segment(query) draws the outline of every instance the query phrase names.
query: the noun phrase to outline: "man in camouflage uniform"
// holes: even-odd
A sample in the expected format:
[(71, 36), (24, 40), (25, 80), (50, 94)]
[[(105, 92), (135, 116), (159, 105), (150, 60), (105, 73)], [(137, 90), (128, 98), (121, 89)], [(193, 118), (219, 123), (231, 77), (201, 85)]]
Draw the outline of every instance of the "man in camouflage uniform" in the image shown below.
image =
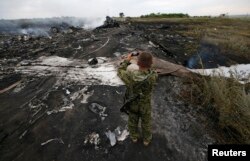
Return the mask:
[(118, 76), (123, 80), (127, 87), (127, 90), (125, 96), (126, 99), (130, 99), (131, 101), (129, 104), (129, 115), (128, 126), (130, 134), (131, 139), (135, 144), (137, 142), (139, 137), (138, 128), (139, 119), (141, 119), (141, 126), (142, 128), (143, 142), (146, 147), (150, 142), (152, 138), (152, 134), (151, 130), (152, 126), (151, 111), (151, 96), (152, 90), (157, 78), (157, 73), (151, 70), (152, 58), (152, 54), (145, 52), (141, 52), (138, 57), (137, 65), (139, 66), (139, 70), (132, 71), (128, 71), (127, 68), (130, 64), (130, 59), (131, 61), (132, 54), (128, 55), (127, 59), (122, 62), (118, 70)]

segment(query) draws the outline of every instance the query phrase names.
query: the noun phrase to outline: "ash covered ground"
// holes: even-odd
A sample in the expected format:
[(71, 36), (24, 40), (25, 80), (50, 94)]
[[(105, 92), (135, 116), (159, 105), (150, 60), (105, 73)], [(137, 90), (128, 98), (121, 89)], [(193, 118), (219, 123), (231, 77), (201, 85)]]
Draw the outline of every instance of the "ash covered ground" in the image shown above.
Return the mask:
[[(120, 112), (120, 107), (122, 106), (125, 87), (121, 80), (116, 76), (116, 66), (115, 61), (122, 55), (137, 48), (150, 51), (159, 58), (191, 67), (195, 67), (195, 63), (189, 61), (195, 59), (184, 51), (183, 45), (199, 41), (192, 37), (186, 37), (175, 32), (177, 30), (186, 30), (185, 25), (168, 22), (149, 23), (138, 22), (134, 23), (115, 25), (115, 27), (106, 25), (92, 30), (86, 30), (81, 28), (66, 26), (65, 28), (55, 27), (46, 34), (42, 36), (29, 34), (25, 35), (4, 33), (0, 34), (0, 62), (1, 66), (0, 73), (0, 88), (2, 92), (0, 96), (0, 160), (6, 161), (55, 160), (65, 161), (92, 160), (101, 160), (110, 161), (123, 160), (164, 161), (169, 160), (184, 161), (201, 161), (206, 160), (207, 145), (217, 141), (210, 134), (210, 129), (206, 125), (206, 118), (201, 115), (198, 108), (180, 99), (179, 95), (185, 86), (182, 78), (169, 75), (160, 77), (154, 90), (152, 99), (153, 105), (153, 141), (149, 147), (145, 147), (141, 144), (133, 144), (129, 139), (126, 125), (128, 117)], [(214, 64), (227, 65), (233, 61), (222, 55), (218, 60), (213, 60)], [(206, 44), (202, 44), (202, 50), (214, 50), (217, 54), (217, 48)], [(97, 57), (98, 64), (89, 64), (88, 60)], [(214, 66), (210, 63), (208, 67)]]

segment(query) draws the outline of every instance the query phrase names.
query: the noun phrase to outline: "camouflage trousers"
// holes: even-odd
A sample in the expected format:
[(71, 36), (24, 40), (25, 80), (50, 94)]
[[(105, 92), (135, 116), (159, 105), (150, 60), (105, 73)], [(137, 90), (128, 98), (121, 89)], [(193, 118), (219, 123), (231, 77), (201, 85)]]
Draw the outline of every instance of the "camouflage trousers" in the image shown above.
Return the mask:
[(130, 112), (129, 114), (128, 127), (130, 134), (130, 136), (132, 139), (139, 138), (139, 131), (138, 126), (140, 118), (141, 120), (141, 124), (142, 136), (144, 141), (151, 141), (152, 137), (152, 124), (151, 111), (149, 111), (145, 113), (136, 113)]

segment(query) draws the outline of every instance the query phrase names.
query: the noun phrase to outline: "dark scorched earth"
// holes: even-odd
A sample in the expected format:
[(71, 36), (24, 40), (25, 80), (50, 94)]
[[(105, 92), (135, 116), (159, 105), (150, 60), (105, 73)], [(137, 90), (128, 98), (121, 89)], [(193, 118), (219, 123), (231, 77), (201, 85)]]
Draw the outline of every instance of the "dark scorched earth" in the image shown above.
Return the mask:
[[(205, 117), (199, 114), (199, 108), (183, 101), (178, 97), (185, 86), (182, 82), (182, 78), (169, 75), (160, 77), (154, 90), (152, 99), (153, 135), (153, 140), (149, 147), (144, 147), (141, 143), (133, 144), (128, 137), (128, 133), (126, 124), (128, 117), (120, 111), (126, 86), (117, 78), (115, 67), (112, 61), (134, 49), (150, 50), (157, 57), (179, 64), (185, 64), (188, 58), (181, 46), (185, 43), (193, 43), (194, 39), (190, 37), (185, 37), (174, 33), (175, 29), (185, 30), (185, 26), (176, 24), (154, 24), (132, 23), (113, 28), (100, 28), (90, 31), (72, 27), (62, 31), (55, 29), (47, 36), (39, 36), (0, 34), (0, 41), (0, 74), (0, 89), (5, 92), (0, 94), (0, 161), (57, 161), (125, 161), (129, 160), (146, 161), (206, 161), (207, 145), (215, 142), (214, 138), (209, 135)], [(89, 64), (87, 60), (97, 57)]]

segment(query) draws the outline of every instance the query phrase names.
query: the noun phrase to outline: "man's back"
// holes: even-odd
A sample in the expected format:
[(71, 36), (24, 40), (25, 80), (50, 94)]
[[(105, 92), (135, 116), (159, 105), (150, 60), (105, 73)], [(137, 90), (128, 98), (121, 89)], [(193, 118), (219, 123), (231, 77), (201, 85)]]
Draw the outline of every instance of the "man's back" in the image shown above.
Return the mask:
[[(131, 110), (135, 110), (138, 111), (140, 107), (145, 106), (146, 108), (146, 104), (150, 104), (152, 90), (157, 78), (157, 73), (149, 69), (150, 70), (142, 71), (138, 70), (134, 71), (127, 71), (126, 69), (130, 62), (124, 61), (118, 70), (118, 76), (123, 80), (127, 87), (127, 89), (125, 95), (125, 99), (128, 100), (136, 97), (138, 98), (131, 102)], [(149, 106), (148, 109), (144, 109), (143, 111), (151, 110), (151, 106)]]
[(132, 55), (129, 55), (127, 60), (123, 61), (120, 66), (118, 70), (118, 76), (123, 80), (127, 87), (125, 95), (125, 103), (123, 107), (128, 107), (129, 113), (128, 127), (130, 132), (130, 136), (133, 142), (135, 143), (138, 141), (139, 135), (138, 129), (139, 119), (141, 119), (141, 123), (143, 142), (146, 147), (149, 144), (152, 138), (152, 134), (151, 130), (152, 126), (151, 109), (151, 96), (152, 90), (157, 78), (157, 73), (151, 70), (150, 68), (152, 64), (152, 54), (145, 52), (139, 53), (137, 64), (140, 68), (137, 70), (127, 70), (127, 68), (130, 63), (130, 59)]

